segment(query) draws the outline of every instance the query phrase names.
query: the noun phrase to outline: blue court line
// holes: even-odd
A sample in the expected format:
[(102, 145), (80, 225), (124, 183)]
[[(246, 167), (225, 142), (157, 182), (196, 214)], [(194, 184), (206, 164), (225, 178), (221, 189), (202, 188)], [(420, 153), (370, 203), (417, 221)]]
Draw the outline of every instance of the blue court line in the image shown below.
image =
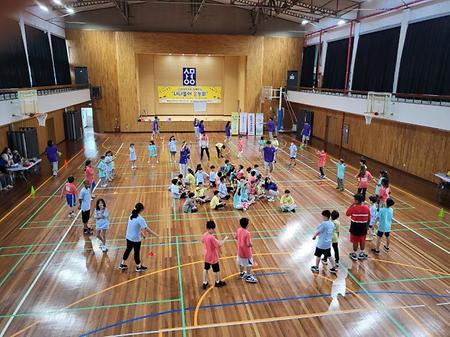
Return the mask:
[[(260, 300), (234, 302), (200, 306), (199, 308), (203, 310), (208, 309), (230, 307), (236, 306), (283, 302), (299, 300), (304, 300), (316, 298), (321, 298), (332, 297), (330, 293), (326, 294), (306, 295), (281, 298), (266, 299)], [(135, 321), (181, 312), (181, 308), (169, 310), (150, 314), (149, 314), (132, 318), (127, 320), (121, 321), (84, 333), (79, 337), (84, 337), (92, 335), (102, 331), (110, 329), (119, 326), (135, 322)], [(376, 295), (396, 295), (419, 296), (437, 298), (450, 298), (450, 295), (442, 294), (438, 294), (423, 292), (390, 291), (358, 291), (354, 292), (346, 292), (345, 296), (356, 294), (361, 295), (375, 294)], [(266, 276), (281, 273), (262, 273), (257, 276)], [(195, 307), (184, 308), (184, 311), (194, 311)], [(385, 309), (389, 311), (389, 308)]]

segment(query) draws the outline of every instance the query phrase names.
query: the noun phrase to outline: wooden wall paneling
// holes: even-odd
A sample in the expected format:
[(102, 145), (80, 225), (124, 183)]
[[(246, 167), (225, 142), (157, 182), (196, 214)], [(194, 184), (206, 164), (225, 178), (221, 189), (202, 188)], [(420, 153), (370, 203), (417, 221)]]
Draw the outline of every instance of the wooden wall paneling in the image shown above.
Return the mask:
[(245, 100), (244, 111), (259, 111), (260, 94), (262, 86), (262, 72), (263, 66), (264, 44), (264, 37), (255, 37), (250, 39), (249, 46), (249, 52), (247, 57), (246, 74), (246, 85)]
[(223, 98), (224, 102), (223, 107), (223, 115), (231, 115), (231, 112), (238, 111), (239, 105), (239, 61), (240, 63), (239, 57), (231, 56), (224, 56), (223, 79)]
[(239, 102), (238, 111), (243, 111), (245, 103), (245, 99), (246, 95), (245, 91), (246, 85), (246, 63), (247, 57), (245, 56), (239, 56), (239, 63), (238, 84), (238, 98)]

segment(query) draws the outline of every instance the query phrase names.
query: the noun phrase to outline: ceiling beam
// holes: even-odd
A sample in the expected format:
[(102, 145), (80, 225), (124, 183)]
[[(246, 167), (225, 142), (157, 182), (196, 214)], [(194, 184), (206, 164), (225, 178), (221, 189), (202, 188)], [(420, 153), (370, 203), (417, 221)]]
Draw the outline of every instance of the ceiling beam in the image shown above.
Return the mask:
[(191, 27), (192, 25), (193, 27), (196, 22), (205, 3), (205, 0), (202, 0), (201, 4), (200, 5), (197, 9), (195, 14), (191, 23)]

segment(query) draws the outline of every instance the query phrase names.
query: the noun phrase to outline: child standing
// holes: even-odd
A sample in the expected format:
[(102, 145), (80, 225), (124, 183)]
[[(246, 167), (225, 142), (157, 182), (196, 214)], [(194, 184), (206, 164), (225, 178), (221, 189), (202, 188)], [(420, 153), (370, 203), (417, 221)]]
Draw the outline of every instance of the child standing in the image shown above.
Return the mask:
[(62, 189), (61, 198), (65, 195), (67, 204), (69, 211), (68, 217), (72, 218), (73, 217), (75, 216), (74, 210), (76, 206), (77, 200), (77, 195), (78, 193), (76, 185), (74, 183), (74, 178), (75, 177), (72, 176), (68, 177), (67, 182)]
[(240, 272), (240, 278), (244, 280), (249, 283), (257, 283), (258, 281), (256, 277), (252, 273), (253, 262), (252, 247), (253, 247), (250, 233), (247, 229), (249, 222), (249, 218), (240, 218), (240, 228), (237, 229), (235, 237), (237, 241), (237, 262), (239, 266)]
[(262, 137), (261, 135), (259, 142), (258, 140), (258, 145), (259, 149), (258, 147), (259, 152), (261, 152), (262, 153), (265, 146), (266, 142), (263, 135)]
[(129, 149), (129, 153), (131, 165), (131, 169), (135, 169), (137, 168), (136, 163), (137, 159), (135, 147), (133, 143), (131, 143)]
[[(153, 164), (153, 162), (154, 158), (158, 164), (159, 162), (157, 158), (157, 148), (153, 140), (152, 139), (149, 143), (148, 147), (149, 155), (149, 159), (148, 163)], [(155, 165), (152, 165), (152, 166), (153, 167)]]
[(81, 190), (79, 196), (80, 205), (79, 208), (81, 211), (82, 220), (83, 226), (83, 234), (87, 235), (91, 235), (93, 234), (93, 230), (88, 225), (89, 220), (90, 216), (91, 196), (89, 188), (90, 188), (88, 181), (84, 181), (84, 186)]
[(217, 210), (221, 209), (225, 207), (225, 203), (220, 201), (219, 192), (217, 189), (215, 192), (214, 190), (214, 195), (212, 198), (210, 202), (210, 208), (213, 210)]
[(280, 208), (282, 212), (290, 212), (294, 213), (296, 212), (295, 207), (296, 209), (296, 205), (294, 200), (291, 194), (290, 195), (290, 190), (286, 189), (284, 192), (284, 194), (280, 199)]
[(291, 142), (289, 149), (290, 161), (289, 167), (290, 166), (296, 166), (296, 162), (297, 152), (298, 151), (297, 147), (294, 142)]
[[(334, 209), (331, 213), (331, 220), (335, 226), (335, 228), (332, 239), (332, 245), (334, 253), (335, 259), (336, 268), (340, 267), (339, 266), (339, 252), (338, 243), (340, 232), (340, 221), (338, 220), (339, 216), (339, 212), (335, 210)], [(325, 259), (322, 259), (322, 263), (325, 264), (327, 263), (327, 258), (323, 258)]]
[(195, 197), (195, 193), (191, 192), (188, 194), (188, 198), (185, 201), (183, 205), (183, 212), (186, 213), (194, 213), (198, 211), (197, 206), (196, 208), (194, 197)]
[(106, 169), (106, 175), (107, 181), (112, 182), (113, 178), (113, 165), (112, 167), (113, 159), (112, 153), (111, 151), (107, 151), (105, 154), (105, 157), (104, 161)]
[(100, 249), (104, 252), (108, 251), (106, 244), (106, 232), (109, 228), (109, 213), (105, 203), (104, 199), (101, 198), (97, 200), (94, 215), (96, 222), (96, 227), (97, 237), (101, 242)]
[(388, 176), (388, 172), (384, 170), (381, 170), (380, 173), (379, 178), (377, 182), (375, 191), (375, 195), (379, 196), (379, 192), (381, 188), (382, 184), (382, 181), (385, 179), (389, 179)]
[[(355, 261), (358, 260), (364, 260), (368, 258), (368, 255), (364, 253), (368, 223), (370, 219), (370, 210), (368, 206), (363, 204), (363, 198), (361, 194), (355, 194), (354, 197), (354, 202), (349, 208), (346, 212), (346, 215), (351, 217), (350, 234), (350, 240), (353, 245), (353, 251), (350, 255), (350, 258)], [(359, 256), (357, 253), (358, 247), (359, 245), (360, 251)]]
[(175, 158), (177, 150), (177, 146), (175, 137), (173, 136), (172, 135), (169, 139), (169, 145), (168, 143), (169, 148), (170, 160), (169, 158), (170, 163), (175, 163)]
[(223, 240), (219, 241), (215, 236), (216, 223), (212, 220), (208, 220), (206, 224), (206, 229), (207, 231), (203, 234), (202, 241), (204, 249), (204, 257), (203, 284), (203, 289), (207, 289), (209, 284), (208, 281), (208, 272), (211, 266), (215, 277), (215, 287), (221, 288), (227, 284), (221, 280), (220, 274), (219, 257), (219, 250), (224, 244), (228, 238), (226, 235)]
[(100, 181), (100, 187), (105, 188), (107, 185), (106, 180), (107, 174), (106, 176), (106, 171), (105, 156), (101, 156), (100, 159), (99, 163), (97, 164), (98, 172), (99, 170), (98, 174)]
[(336, 162), (337, 174), (337, 185), (336, 189), (339, 189), (340, 191), (344, 191), (344, 181), (346, 166), (344, 159), (341, 158), (339, 162)]
[(180, 156), (179, 163), (180, 173), (184, 175), (182, 176), (187, 176), (187, 164), (190, 158), (190, 151), (189, 146), (184, 140), (180, 149)]
[(380, 251), (381, 238), (384, 236), (386, 237), (386, 245), (384, 245), (384, 248), (388, 253), (390, 249), (389, 247), (390, 245), (390, 235), (393, 216), (393, 211), (392, 207), (395, 203), (393, 199), (388, 198), (386, 202), (386, 207), (379, 210), (377, 218), (379, 222), (379, 225), (377, 235), (377, 239), (376, 248), (372, 250), (375, 255), (379, 255)]
[(240, 158), (244, 150), (244, 140), (242, 136), (243, 135), (239, 135), (239, 138), (237, 144), (238, 153), (237, 157)]
[(368, 228), (368, 234), (366, 238), (366, 241), (372, 241), (374, 236), (374, 227), (376, 223), (378, 212), (378, 197), (375, 195), (369, 197), (370, 205), (370, 220)]
[(315, 273), (319, 273), (319, 264), (323, 255), (325, 260), (325, 258), (329, 258), (331, 263), (332, 268), (328, 269), (330, 273), (336, 274), (337, 272), (334, 259), (331, 255), (332, 238), (335, 230), (335, 225), (330, 221), (331, 213), (329, 210), (324, 210), (322, 213), (323, 221), (318, 227), (314, 236), (313, 235), (313, 240), (319, 237), (316, 247), (315, 253), (316, 261), (315, 265), (311, 267), (311, 271)]
[(391, 191), (389, 185), (389, 180), (387, 179), (383, 179), (381, 189), (380, 187), (379, 196), (379, 207), (381, 208), (386, 207), (387, 199), (390, 198), (391, 194)]
[(325, 179), (326, 176), (325, 175), (324, 170), (326, 162), (327, 156), (326, 150), (322, 149), (324, 150), (318, 151), (316, 151), (316, 153), (319, 157), (318, 161), (318, 165), (320, 174), (320, 179)]
[(90, 186), (90, 189), (92, 198), (95, 198), (94, 192), (95, 184), (94, 174), (94, 170), (91, 165), (91, 160), (87, 159), (85, 163), (85, 173), (86, 179), (88, 182)]
[(364, 202), (366, 198), (366, 193), (368, 185), (368, 182), (373, 179), (373, 177), (369, 171), (367, 170), (365, 165), (361, 165), (363, 166), (360, 166), (360, 170), (356, 177), (358, 181), (358, 189), (357, 193), (362, 195), (363, 199)]

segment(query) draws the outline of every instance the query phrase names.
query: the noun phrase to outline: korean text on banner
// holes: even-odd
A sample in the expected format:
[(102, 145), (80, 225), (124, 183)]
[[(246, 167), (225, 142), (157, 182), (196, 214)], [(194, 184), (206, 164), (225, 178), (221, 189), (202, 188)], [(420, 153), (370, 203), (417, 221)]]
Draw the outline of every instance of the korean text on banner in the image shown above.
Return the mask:
[(231, 115), (231, 131), (232, 135), (238, 135), (239, 133), (239, 113), (237, 112), (232, 112)]
[(264, 120), (264, 114), (262, 113), (256, 113), (256, 136), (263, 136)]
[(242, 135), (246, 135), (247, 133), (247, 121), (248, 117), (246, 116), (249, 115), (245, 112), (241, 112), (240, 115), (240, 134)]
[(206, 86), (158, 86), (158, 93), (159, 103), (192, 103), (195, 101), (203, 101), (207, 103), (221, 103), (222, 87)]
[(255, 134), (255, 113), (248, 113), (248, 135), (250, 136), (254, 136)]

